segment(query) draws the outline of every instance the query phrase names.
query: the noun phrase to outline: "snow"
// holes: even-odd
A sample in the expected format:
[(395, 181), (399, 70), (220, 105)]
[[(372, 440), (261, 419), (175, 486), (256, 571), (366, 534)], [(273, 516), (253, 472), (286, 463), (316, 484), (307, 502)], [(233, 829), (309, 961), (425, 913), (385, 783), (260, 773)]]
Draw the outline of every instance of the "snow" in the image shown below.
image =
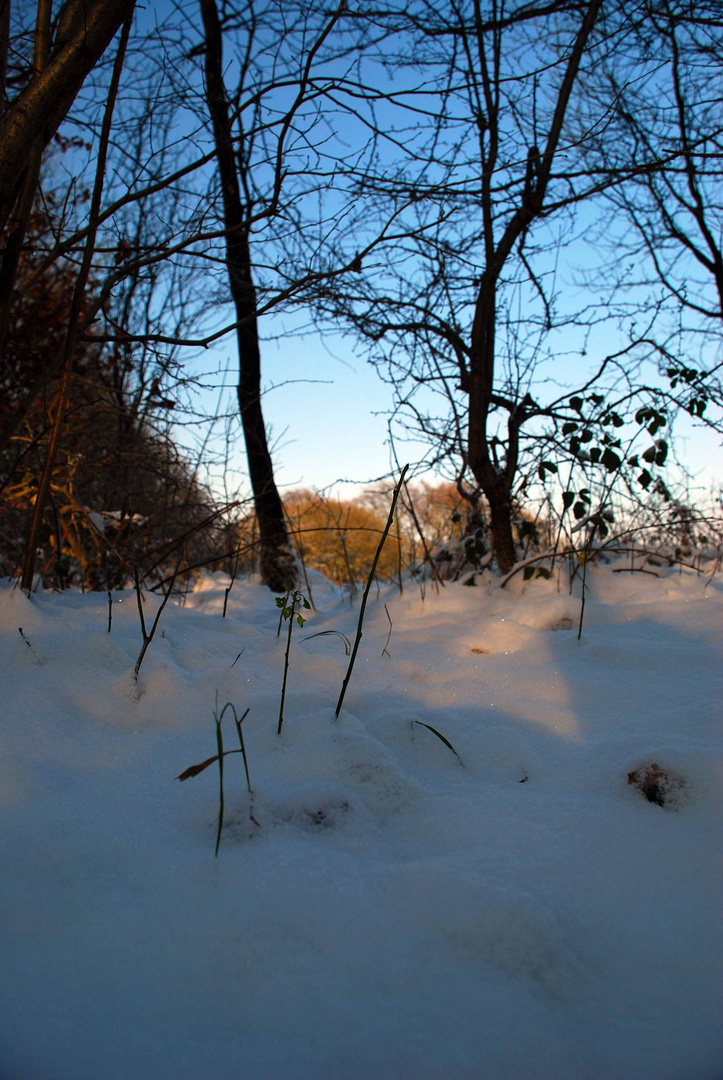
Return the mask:
[[(620, 566), (590, 567), (582, 637), (578, 642), (579, 581), (568, 596), (567, 577), (433, 589), (373, 592), (354, 673), (338, 721), (334, 709), (348, 660), (339, 637), (301, 638), (331, 628), (353, 637), (359, 610), (317, 575), (311, 579), (317, 610), (293, 636), (283, 732), (276, 734), (285, 640), (272, 594), (253, 582), (236, 582), (223, 620), (224, 576), (203, 577), (183, 607), (167, 605), (135, 686), (131, 674), (142, 642), (133, 592), (114, 593), (112, 632), (104, 594), (24, 594), (5, 585), (0, 590), (1, 675), (0, 810), (3, 873), (0, 894), (0, 1077), (4, 1080), (370, 1080), (719, 1080), (723, 1075), (720, 870), (723, 578), (660, 568), (653, 575), (618, 573)], [(225, 758), (226, 825), (216, 858), (217, 766), (180, 784), (176, 775), (215, 753), (215, 695), (242, 711), (254, 797), (251, 809), (240, 754)], [(627, 775), (654, 762), (682, 782), (664, 807), (646, 801)], [(227, 749), (237, 746), (229, 713), (223, 725)], [(458, 758), (423, 724), (431, 725), (453, 744)], [(146, 597), (148, 625), (160, 600)]]

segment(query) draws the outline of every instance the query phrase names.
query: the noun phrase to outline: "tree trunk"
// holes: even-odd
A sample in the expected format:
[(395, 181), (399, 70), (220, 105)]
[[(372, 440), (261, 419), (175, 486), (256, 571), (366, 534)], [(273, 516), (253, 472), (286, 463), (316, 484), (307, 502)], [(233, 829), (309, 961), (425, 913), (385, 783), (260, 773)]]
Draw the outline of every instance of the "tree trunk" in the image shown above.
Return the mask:
[(494, 549), (494, 554), (500, 571), (504, 574), (509, 572), (517, 562), (517, 557), (512, 530), (512, 505), (508, 494), (502, 490), (485, 492), (490, 508), (492, 538)]
[(222, 71), (222, 34), (215, 0), (200, 0), (205, 37), (206, 100), (212, 125), (223, 200), (224, 225), (226, 232), (226, 260), (231, 296), (235, 307), (239, 361), (238, 399), (248, 461), (249, 476), (259, 529), (260, 547), (259, 557), (261, 580), (274, 591), (283, 592), (298, 584), (298, 573), (287, 530), (283, 507), (275, 482), (261, 405), (261, 375), (255, 288), (253, 280), (248, 221), (241, 198), (228, 104)]
[[(42, 139), (38, 139), (28, 157), (28, 161), (19, 185), (19, 194), (14, 214), (9, 223), (5, 247), (0, 268), (0, 358), (3, 352), (18, 267), (40, 175), (44, 145)], [(33, 62), (34, 77), (38, 78), (47, 65), (49, 53), (52, 15), (52, 0), (40, 0), (37, 11), (35, 32)], [(6, 1), (5, 8), (9, 14), (9, 0)]]
[(38, 142), (45, 147), (60, 126), (85, 79), (101, 57), (121, 26), (133, 12), (136, 0), (78, 0), (67, 8), (71, 14), (57, 30), (55, 46), (46, 67), (14, 101), (4, 116), (0, 129), (0, 228), (5, 224), (18, 195), (18, 178), (22, 176)]
[(491, 457), (487, 431), (487, 424), (493, 392), (495, 349), (497, 272), (493, 269), (487, 269), (480, 284), (472, 330), (468, 385), (468, 463), (475, 480), (485, 495), (490, 508), (492, 537), (496, 562), (501, 572), (506, 574), (515, 565), (516, 557), (512, 528), (512, 508), (510, 494), (517, 466), (516, 456), (509, 445), (507, 459), (503, 468)]

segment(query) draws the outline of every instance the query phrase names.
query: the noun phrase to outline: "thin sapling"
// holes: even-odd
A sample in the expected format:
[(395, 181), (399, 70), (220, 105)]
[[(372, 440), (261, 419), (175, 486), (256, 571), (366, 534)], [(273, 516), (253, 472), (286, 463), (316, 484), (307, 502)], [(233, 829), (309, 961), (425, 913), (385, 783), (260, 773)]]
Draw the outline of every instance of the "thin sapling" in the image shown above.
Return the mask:
[(175, 570), (153, 622), (150, 632), (147, 632), (143, 609), (143, 601), (137, 563), (135, 559), (133, 564), (135, 587), (142, 634), (143, 642), (134, 670), (133, 681), (137, 684), (140, 669), (147, 650), (152, 641), (162, 613), (170, 596), (181, 566), (182, 557), (181, 553)]

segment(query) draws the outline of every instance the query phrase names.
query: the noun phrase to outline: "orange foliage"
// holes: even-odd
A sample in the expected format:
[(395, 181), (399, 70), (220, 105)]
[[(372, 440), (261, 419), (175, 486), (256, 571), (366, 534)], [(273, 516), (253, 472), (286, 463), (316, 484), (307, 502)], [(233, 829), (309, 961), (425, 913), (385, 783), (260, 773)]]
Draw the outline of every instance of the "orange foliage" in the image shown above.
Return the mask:
[[(330, 580), (338, 584), (347, 584), (354, 588), (367, 579), (389, 512), (383, 513), (361, 503), (328, 498), (306, 489), (288, 494), (284, 501), (291, 534), (300, 558), (307, 567), (320, 571)], [(377, 568), (379, 578), (392, 578), (398, 571), (399, 558), (395, 529), (392, 529), (383, 548)]]

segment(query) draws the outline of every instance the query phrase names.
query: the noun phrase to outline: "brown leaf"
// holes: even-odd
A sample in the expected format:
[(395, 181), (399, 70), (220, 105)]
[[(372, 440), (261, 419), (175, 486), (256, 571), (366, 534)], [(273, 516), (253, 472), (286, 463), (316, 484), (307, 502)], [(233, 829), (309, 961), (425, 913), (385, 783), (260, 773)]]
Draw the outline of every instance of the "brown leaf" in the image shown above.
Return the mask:
[(218, 760), (218, 755), (215, 755), (198, 764), (190, 766), (186, 770), (176, 777), (177, 780), (182, 781), (195, 776), (199, 774), (209, 766)]

